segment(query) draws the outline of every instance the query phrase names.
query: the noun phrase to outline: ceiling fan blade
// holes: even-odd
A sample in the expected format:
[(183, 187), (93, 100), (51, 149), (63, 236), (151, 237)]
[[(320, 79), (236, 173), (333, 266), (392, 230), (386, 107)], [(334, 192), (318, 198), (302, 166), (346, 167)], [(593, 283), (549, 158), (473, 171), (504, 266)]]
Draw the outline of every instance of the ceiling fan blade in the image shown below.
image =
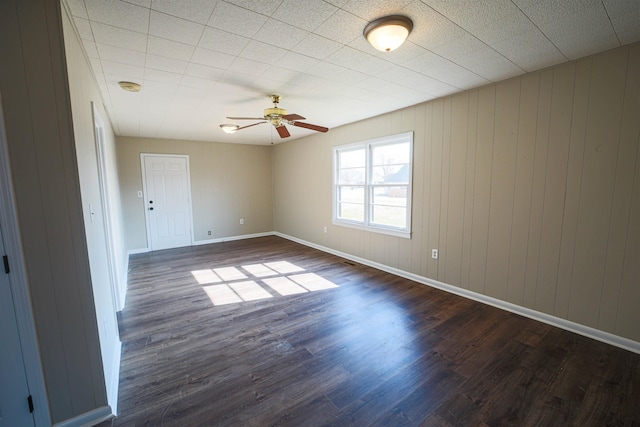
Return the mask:
[(313, 130), (320, 132), (326, 132), (329, 130), (328, 128), (312, 124), (301, 122), (293, 122), (293, 125), (296, 126), (305, 128)]
[(298, 120), (305, 120), (305, 117), (301, 116), (297, 114), (289, 114), (281, 116), (283, 119), (291, 121)]
[(281, 138), (285, 138), (290, 136), (290, 134), (286, 127), (283, 125), (280, 126), (276, 128)]
[(264, 120), (264, 117), (257, 118), (255, 117), (226, 117), (227, 119), (236, 120)]
[(261, 124), (266, 123), (268, 123), (265, 121), (261, 121), (263, 122), (259, 122), (244, 126), (240, 127), (237, 128), (236, 131), (239, 130), (247, 128)]

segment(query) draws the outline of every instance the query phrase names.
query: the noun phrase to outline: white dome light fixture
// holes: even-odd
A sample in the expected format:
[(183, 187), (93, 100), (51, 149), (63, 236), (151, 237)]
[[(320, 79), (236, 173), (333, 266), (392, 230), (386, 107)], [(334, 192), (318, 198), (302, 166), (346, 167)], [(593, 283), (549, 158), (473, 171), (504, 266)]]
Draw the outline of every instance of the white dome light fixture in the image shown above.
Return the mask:
[(121, 81), (117, 84), (124, 90), (130, 92), (140, 92), (141, 90), (141, 85), (137, 83), (128, 81)]
[(391, 51), (399, 47), (406, 39), (413, 28), (413, 22), (408, 17), (400, 15), (392, 15), (379, 18), (369, 23), (364, 29), (363, 35), (371, 45), (378, 50), (385, 52)]

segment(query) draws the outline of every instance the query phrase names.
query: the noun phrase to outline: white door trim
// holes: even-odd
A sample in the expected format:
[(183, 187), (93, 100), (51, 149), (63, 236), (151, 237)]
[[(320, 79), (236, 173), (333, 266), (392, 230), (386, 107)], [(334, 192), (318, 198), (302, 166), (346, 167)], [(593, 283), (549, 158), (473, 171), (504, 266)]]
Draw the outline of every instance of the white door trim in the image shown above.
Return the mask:
[[(107, 168), (106, 157), (106, 153), (104, 143), (104, 122), (93, 102), (91, 102), (94, 125), (94, 131), (96, 155), (98, 178), (101, 196), (101, 206), (103, 218), (109, 276), (114, 306), (114, 312), (122, 310), (124, 299), (118, 281), (118, 275), (115, 263), (115, 258), (111, 210), (112, 212), (110, 194), (106, 169)], [(117, 323), (114, 330), (118, 331)]]
[(149, 210), (147, 209), (148, 203), (146, 176), (145, 161), (146, 157), (166, 157), (181, 158), (185, 159), (186, 165), (188, 200), (188, 210), (190, 245), (193, 245), (194, 239), (194, 233), (192, 207), (192, 203), (190, 179), (190, 168), (189, 155), (172, 154), (140, 153), (141, 163), (141, 169), (143, 188), (143, 201), (145, 216), (147, 247), (148, 250), (152, 251), (154, 250), (151, 243), (151, 230), (150, 225)]
[[(116, 353), (113, 358), (110, 370), (103, 366), (107, 395), (108, 404), (112, 408), (113, 414), (117, 414), (119, 385), (119, 371), (121, 356), (121, 344), (116, 313), (124, 308), (124, 296), (119, 284), (117, 268), (115, 262), (115, 244), (113, 236), (111, 195), (108, 182), (106, 154), (104, 139), (104, 122), (92, 101), (91, 103), (93, 120), (98, 180), (100, 192), (101, 208), (106, 248), (107, 264), (112, 301), (113, 317), (114, 321), (113, 328), (116, 340)], [(103, 365), (109, 362), (103, 359)]]
[(1, 94), (0, 95), (0, 222), (2, 226), (5, 250), (10, 260), (12, 290), (16, 316), (22, 349), (28, 386), (34, 403), (34, 419), (37, 426), (50, 426), (50, 413), (41, 363), (40, 355), (28, 285), (14, 195), (8, 148), (6, 139)]

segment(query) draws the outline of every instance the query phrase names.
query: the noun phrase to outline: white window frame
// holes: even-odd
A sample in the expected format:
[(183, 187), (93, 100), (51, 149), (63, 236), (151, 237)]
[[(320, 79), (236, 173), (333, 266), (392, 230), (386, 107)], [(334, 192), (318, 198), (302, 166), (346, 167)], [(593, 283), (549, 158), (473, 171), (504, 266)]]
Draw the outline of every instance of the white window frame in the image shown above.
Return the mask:
[[(413, 132), (402, 133), (333, 147), (333, 157), (332, 214), (332, 223), (337, 226), (341, 226), (363, 230), (405, 238), (411, 239), (412, 196), (413, 142)], [(409, 142), (410, 151), (408, 178), (406, 208), (406, 228), (401, 228), (376, 224), (371, 222), (372, 205), (371, 200), (371, 189), (377, 185), (372, 182), (371, 172), (372, 168), (372, 148), (378, 146)], [(365, 191), (364, 211), (365, 217), (363, 222), (338, 218), (339, 156), (339, 152), (365, 148), (366, 158), (365, 173), (366, 177), (364, 187)]]

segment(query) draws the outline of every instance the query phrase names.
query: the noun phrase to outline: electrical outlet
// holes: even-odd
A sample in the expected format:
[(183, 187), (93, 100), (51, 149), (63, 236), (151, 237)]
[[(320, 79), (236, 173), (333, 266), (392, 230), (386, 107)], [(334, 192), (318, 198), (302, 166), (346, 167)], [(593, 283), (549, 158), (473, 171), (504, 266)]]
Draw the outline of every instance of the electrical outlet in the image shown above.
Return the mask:
[(208, 232), (208, 235), (211, 235), (212, 233), (210, 229)]
[(327, 226), (324, 226), (323, 228), (323, 232), (326, 233), (328, 233), (328, 229)]
[(439, 253), (438, 249), (432, 249), (432, 259), (437, 260), (439, 255)]
[(242, 225), (244, 224), (244, 219), (241, 218), (239, 222), (240, 222), (241, 226)]

